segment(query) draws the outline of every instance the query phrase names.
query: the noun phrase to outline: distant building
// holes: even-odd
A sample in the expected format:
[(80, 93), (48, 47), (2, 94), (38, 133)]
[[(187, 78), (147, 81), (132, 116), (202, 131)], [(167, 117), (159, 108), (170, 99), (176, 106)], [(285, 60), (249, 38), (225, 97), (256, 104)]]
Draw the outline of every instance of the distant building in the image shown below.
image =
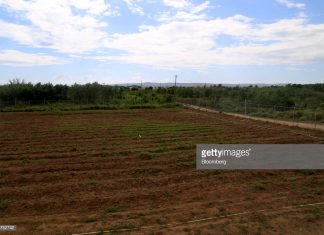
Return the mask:
[(138, 85), (132, 85), (128, 86), (128, 89), (131, 90), (137, 90), (142, 89), (142, 86)]

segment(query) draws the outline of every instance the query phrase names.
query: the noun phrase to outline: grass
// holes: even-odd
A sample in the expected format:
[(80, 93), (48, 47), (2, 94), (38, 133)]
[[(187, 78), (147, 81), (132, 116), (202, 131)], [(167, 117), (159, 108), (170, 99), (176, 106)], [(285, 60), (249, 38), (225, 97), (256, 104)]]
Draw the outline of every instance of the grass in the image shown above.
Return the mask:
[[(171, 122), (154, 121), (147, 119), (138, 119), (135, 121), (131, 122), (121, 130), (126, 135), (137, 136), (141, 134), (142, 138), (157, 136), (170, 135), (171, 132), (172, 135), (189, 133), (193, 134), (196, 133), (200, 133), (203, 131), (207, 133), (208, 132), (218, 131), (219, 129), (213, 126), (207, 125), (187, 123), (177, 122), (169, 123)], [(163, 151), (163, 147), (162, 147), (156, 151)], [(189, 146), (181, 146), (178, 148), (185, 148)]]
[(197, 228), (194, 230), (194, 235), (201, 235), (201, 230)]
[[(236, 211), (234, 201), (238, 201), (237, 189), (251, 199), (242, 201), (242, 208), (248, 207), (253, 199), (266, 194), (264, 203), (269, 204), (277, 200), (270, 197), (273, 190), (271, 180), (278, 188), (278, 193), (293, 193), (301, 201), (313, 201), (315, 195), (321, 195), (320, 180), (323, 174), (319, 172), (288, 171), (268, 173), (262, 171), (236, 172), (220, 170), (195, 171), (195, 143), (211, 143), (218, 139), (229, 142), (232, 137), (237, 141), (236, 131), (244, 144), (260, 136), (267, 136), (259, 134), (260, 130), (251, 128), (251, 133), (246, 133), (231, 125), (225, 126), (212, 118), (200, 120), (193, 112), (179, 112), (171, 110), (133, 111), (98, 111), (96, 115), (88, 115), (46, 116), (42, 114), (26, 114), (22, 117), (18, 114), (2, 114), (15, 117), (16, 129), (6, 131), (14, 136), (5, 140), (1, 151), (2, 155), (8, 154), (17, 165), (15, 171), (3, 171), (4, 178), (9, 179), (9, 185), (0, 184), (11, 189), (13, 184), (17, 189), (10, 195), (2, 198), (19, 198), (19, 204), (26, 204), (26, 209), (21, 210), (15, 204), (5, 211), (15, 216), (25, 216), (30, 209), (41, 216), (49, 211), (56, 217), (62, 208), (68, 207), (75, 211), (82, 210), (75, 219), (79, 224), (80, 230), (95, 231), (100, 226), (107, 226), (107, 230), (113, 225), (126, 224), (117, 227), (137, 227), (126, 225), (131, 223), (137, 226), (144, 226), (147, 219), (155, 224), (156, 219), (160, 216), (163, 224), (171, 222), (175, 218), (186, 221), (194, 217), (202, 218), (218, 213), (219, 216), (227, 213), (225, 208), (214, 209), (225, 205), (230, 212)], [(48, 187), (62, 191), (62, 205), (58, 209), (53, 202), (56, 197), (46, 197), (46, 202), (31, 198), (30, 194), (37, 194)], [(57, 123), (61, 123), (60, 127), (65, 128), (66, 134), (50, 133), (54, 141), (50, 144), (44, 140), (49, 128), (55, 128)], [(202, 202), (202, 200), (215, 203), (210, 207), (200, 206), (195, 208), (196, 213), (191, 216), (188, 211), (188, 203)], [(129, 126), (131, 131), (143, 130), (143, 139), (137, 139), (137, 135), (129, 135), (126, 131)], [(313, 188), (308, 192), (309, 200), (303, 200), (299, 192), (304, 188)], [(267, 187), (262, 191), (254, 190), (255, 182), (262, 182)], [(223, 131), (216, 132), (217, 128), (229, 129), (230, 137)], [(71, 197), (71, 192), (81, 193), (81, 197)], [(221, 187), (216, 186), (217, 179), (225, 182)], [(30, 127), (22, 129), (23, 118)], [(288, 133), (291, 141), (300, 138)], [(146, 133), (155, 134), (154, 138), (146, 138)], [(280, 140), (285, 136), (278, 132), (277, 136)], [(208, 188), (206, 197), (201, 192)], [(227, 201), (226, 194), (234, 197)], [(191, 234), (196, 233), (195, 228), (191, 228)], [(100, 215), (91, 214), (98, 210)], [(83, 199), (85, 194), (87, 198), (86, 204)], [(78, 148), (77, 152), (73, 151), (74, 146)], [(45, 167), (37, 163), (46, 163)], [(248, 183), (249, 187), (244, 187), (244, 183)], [(117, 165), (117, 160), (124, 164)], [(21, 169), (26, 174), (19, 174)], [(25, 190), (20, 188), (30, 186)], [(61, 226), (56, 221), (54, 225)], [(201, 128), (201, 133), (196, 132)], [(17, 134), (17, 139), (12, 138)], [(179, 213), (184, 213), (179, 218)], [(203, 229), (200, 233), (205, 234)]]
[(118, 233), (119, 231), (119, 230), (123, 229), (130, 230), (138, 230), (138, 229), (135, 225), (131, 224), (122, 224), (120, 225), (114, 226), (110, 228), (109, 229), (110, 232), (114, 234)]
[(143, 151), (139, 153), (139, 157), (143, 160), (152, 160), (153, 158), (153, 154), (150, 153), (145, 151)]
[(194, 147), (195, 146), (190, 144), (184, 143), (179, 143), (181, 144), (176, 144), (174, 148), (172, 149), (176, 150), (180, 150), (193, 149)]
[(106, 208), (105, 211), (107, 213), (115, 213), (119, 211), (119, 208), (115, 207), (108, 207), (110, 208)]
[(10, 201), (7, 199), (0, 199), (0, 210), (6, 210), (4, 209), (8, 208)]
[(73, 111), (88, 110), (108, 110), (129, 109), (145, 109), (168, 108), (175, 108), (181, 106), (176, 103), (158, 103), (136, 104), (129, 104), (125, 103), (115, 104), (79, 104), (57, 103), (52, 104), (32, 105), (18, 105), (4, 106), (0, 108), (0, 112), (40, 112), (38, 111), (47, 112)]
[(227, 211), (224, 207), (220, 207), (222, 208), (219, 208), (217, 216), (218, 215), (223, 216), (227, 214)]
[(264, 184), (265, 183), (260, 182), (256, 182), (258, 183), (255, 183), (254, 188), (259, 191), (263, 191), (267, 189), (266, 188)]
[(110, 152), (103, 152), (98, 154), (99, 156), (104, 158), (107, 157), (111, 157), (113, 154)]
[(314, 175), (316, 172), (315, 170), (300, 170), (299, 172), (306, 176)]
[(220, 170), (208, 170), (207, 173), (212, 176), (221, 174), (223, 172)]
[(287, 180), (293, 182), (298, 180), (298, 177), (294, 176), (291, 176), (287, 178)]
[(82, 221), (82, 222), (87, 223), (91, 223), (97, 221), (97, 219), (93, 217), (86, 217), (88, 218), (84, 218)]
[(131, 213), (126, 216), (130, 219), (137, 219), (142, 217), (145, 215), (142, 213)]
[(166, 150), (165, 146), (160, 146), (156, 148), (153, 148), (149, 151), (152, 153), (162, 153), (166, 151)]
[(324, 193), (324, 189), (320, 187), (316, 188), (312, 188), (314, 189), (312, 191), (316, 194), (314, 195), (320, 196)]
[(119, 155), (124, 156), (128, 156), (130, 153), (130, 151), (126, 150), (122, 150), (124, 151), (120, 151), (119, 154)]
[(324, 214), (320, 208), (312, 208), (306, 216), (306, 220), (309, 222), (315, 222), (319, 220), (324, 218)]
[[(294, 121), (305, 122), (309, 122), (314, 123), (314, 110), (296, 110), (293, 114), (293, 110), (292, 108), (284, 110), (278, 110), (278, 106), (275, 110), (273, 107), (262, 107), (252, 106), (248, 103), (247, 110), (247, 115), (258, 117), (261, 117), (275, 119), (280, 119)], [(227, 103), (221, 103), (216, 106), (214, 104), (210, 104), (206, 105), (210, 108), (213, 108), (222, 112), (229, 112), (236, 113), (245, 114), (245, 110), (243, 105), (238, 105), (240, 106), (234, 105), (232, 106)], [(317, 123), (324, 123), (324, 112), (317, 112)], [(199, 106), (205, 106), (206, 104), (204, 103)], [(205, 102), (209, 102), (206, 99)], [(231, 101), (234, 103), (236, 102)]]

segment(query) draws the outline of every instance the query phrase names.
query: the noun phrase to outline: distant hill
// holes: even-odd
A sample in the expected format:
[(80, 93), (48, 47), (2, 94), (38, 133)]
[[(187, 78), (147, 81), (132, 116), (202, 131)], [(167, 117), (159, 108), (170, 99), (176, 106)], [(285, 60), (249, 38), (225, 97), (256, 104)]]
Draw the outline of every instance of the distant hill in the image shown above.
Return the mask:
[[(172, 83), (160, 83), (150, 82), (146, 82), (144, 83), (129, 83), (115, 84), (113, 85), (120, 86), (130, 87), (134, 86), (153, 87), (172, 87), (176, 84)], [(250, 84), (246, 83), (248, 84), (221, 84), (222, 86), (227, 87), (236, 87), (236, 86), (241, 87), (256, 86), (261, 87), (280, 86), (284, 86), (288, 84), (268, 84), (258, 83)], [(208, 83), (177, 83), (177, 86), (180, 87), (198, 87), (220, 85), (217, 83), (218, 84)]]

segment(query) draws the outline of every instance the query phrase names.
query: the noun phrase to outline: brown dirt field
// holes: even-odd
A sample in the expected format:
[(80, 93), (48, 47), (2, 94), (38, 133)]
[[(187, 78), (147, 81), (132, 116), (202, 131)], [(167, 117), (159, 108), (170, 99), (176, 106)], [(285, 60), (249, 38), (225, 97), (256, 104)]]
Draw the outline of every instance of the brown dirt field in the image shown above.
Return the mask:
[[(324, 132), (306, 130), (233, 117), (222, 114), (216, 114), (184, 109), (153, 109), (151, 110), (133, 110), (45, 113), (0, 113), (0, 224), (15, 224), (19, 230), (11, 234), (67, 234), (106, 230), (114, 234), (124, 233), (143, 234), (322, 234), (324, 227), (324, 205), (283, 210), (277, 210), (285, 206), (324, 202), (324, 171), (216, 171), (199, 171), (195, 169), (195, 145), (199, 143), (324, 143)], [(223, 216), (247, 211), (253, 212), (245, 215), (222, 217), (202, 222), (186, 224), (187, 221), (217, 216)], [(176, 226), (162, 227), (169, 224), (184, 223)], [(135, 229), (131, 232), (124, 232), (119, 229)], [(136, 229), (144, 226), (155, 226), (147, 229)], [(259, 212), (265, 208), (270, 211)]]

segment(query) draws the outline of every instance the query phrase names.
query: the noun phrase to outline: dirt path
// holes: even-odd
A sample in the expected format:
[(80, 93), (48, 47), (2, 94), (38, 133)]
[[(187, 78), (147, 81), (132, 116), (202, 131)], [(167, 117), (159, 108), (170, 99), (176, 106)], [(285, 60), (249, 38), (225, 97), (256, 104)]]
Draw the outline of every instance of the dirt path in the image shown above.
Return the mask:
[(317, 130), (324, 131), (324, 125), (320, 124), (315, 124), (296, 122), (286, 121), (282, 120), (278, 120), (267, 118), (256, 117), (247, 115), (239, 114), (236, 113), (222, 112), (212, 109), (202, 107), (193, 105), (186, 104), (182, 104), (184, 107), (192, 109), (198, 110), (215, 113), (222, 113), (224, 114), (242, 118), (267, 122), (279, 124), (289, 126), (295, 126), (306, 129)]

